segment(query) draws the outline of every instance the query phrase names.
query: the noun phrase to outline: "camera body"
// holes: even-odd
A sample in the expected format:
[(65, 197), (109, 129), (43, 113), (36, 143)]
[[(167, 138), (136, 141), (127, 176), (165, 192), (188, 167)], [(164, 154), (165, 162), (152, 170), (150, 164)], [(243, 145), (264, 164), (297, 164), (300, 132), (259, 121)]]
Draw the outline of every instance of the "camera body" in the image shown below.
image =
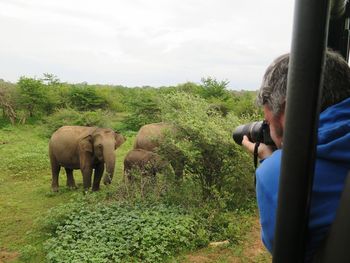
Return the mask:
[(235, 130), (232, 135), (234, 140), (237, 144), (242, 145), (243, 136), (246, 135), (249, 139), (251, 142), (255, 143), (260, 142), (258, 143), (263, 143), (267, 145), (275, 146), (275, 144), (272, 139), (270, 135), (270, 131), (269, 126), (266, 121), (257, 121), (259, 122), (254, 122), (238, 126)]

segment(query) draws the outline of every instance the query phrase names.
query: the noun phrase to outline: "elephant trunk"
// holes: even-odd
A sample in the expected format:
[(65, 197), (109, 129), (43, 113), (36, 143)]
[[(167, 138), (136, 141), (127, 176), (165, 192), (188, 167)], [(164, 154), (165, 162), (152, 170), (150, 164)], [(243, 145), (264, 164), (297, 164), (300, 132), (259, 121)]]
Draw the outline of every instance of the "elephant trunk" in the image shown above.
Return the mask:
[(115, 161), (116, 157), (114, 152), (114, 148), (112, 149), (107, 149), (103, 151), (104, 158), (106, 167), (104, 176), (103, 181), (105, 185), (110, 184), (111, 184), (112, 179), (114, 174), (115, 165)]

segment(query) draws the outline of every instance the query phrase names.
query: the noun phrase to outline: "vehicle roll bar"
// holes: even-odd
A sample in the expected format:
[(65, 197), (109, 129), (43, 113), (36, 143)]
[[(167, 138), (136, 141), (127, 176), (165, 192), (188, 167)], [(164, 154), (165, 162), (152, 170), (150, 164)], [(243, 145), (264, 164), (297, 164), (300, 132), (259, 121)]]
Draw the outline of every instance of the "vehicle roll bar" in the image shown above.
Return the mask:
[[(347, 59), (348, 54), (348, 19), (344, 19), (348, 16), (346, 1), (316, 0), (295, 0), (295, 8), (291, 50), (288, 74), (286, 112), (286, 118), (281, 165), (281, 174), (279, 184), (278, 205), (276, 219), (275, 235), (273, 249), (273, 263), (295, 263), (304, 261), (305, 249), (309, 210), (315, 163), (317, 134), (320, 104), (320, 99), (322, 92), (322, 74), (324, 66), (326, 46), (328, 41), (330, 47), (340, 52)], [(342, 19), (344, 27), (339, 30), (339, 24)], [(334, 21), (329, 28), (331, 13)], [(344, 31), (347, 31), (347, 39), (344, 38)], [(343, 45), (338, 44), (347, 42)]]

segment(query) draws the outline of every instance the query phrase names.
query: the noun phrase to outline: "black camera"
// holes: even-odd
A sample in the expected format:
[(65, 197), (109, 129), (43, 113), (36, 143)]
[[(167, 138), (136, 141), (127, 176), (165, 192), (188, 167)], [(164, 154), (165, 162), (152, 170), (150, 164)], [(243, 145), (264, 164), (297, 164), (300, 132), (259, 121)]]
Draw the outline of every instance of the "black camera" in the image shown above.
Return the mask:
[(257, 121), (259, 122), (254, 122), (238, 126), (233, 133), (233, 138), (234, 140), (237, 144), (242, 145), (243, 136), (246, 135), (249, 139), (250, 141), (256, 143), (256, 142), (265, 143), (263, 144), (274, 146), (275, 144), (272, 139), (271, 139), (269, 126), (266, 121)]

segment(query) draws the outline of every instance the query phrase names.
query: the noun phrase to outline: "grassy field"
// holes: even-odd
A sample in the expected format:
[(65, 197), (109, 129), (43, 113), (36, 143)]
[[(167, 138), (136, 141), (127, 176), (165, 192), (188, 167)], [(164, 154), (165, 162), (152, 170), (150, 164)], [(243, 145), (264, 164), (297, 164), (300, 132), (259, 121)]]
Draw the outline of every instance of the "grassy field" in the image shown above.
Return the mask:
[[(61, 170), (60, 179), (60, 189), (59, 193), (52, 193), (50, 188), (51, 180), (50, 166), (48, 156), (48, 142), (49, 138), (43, 138), (44, 130), (38, 126), (25, 126), (13, 127), (9, 126), (0, 130), (0, 154), (1, 158), (0, 169), (0, 248), (3, 253), (11, 252), (21, 252), (24, 250), (32, 250), (30, 251), (25, 251), (28, 255), (32, 254), (29, 262), (44, 262), (44, 257), (42, 247), (42, 243), (47, 237), (40, 234), (36, 221), (42, 215), (51, 208), (71, 200), (82, 194), (82, 177), (80, 171), (75, 171), (75, 178), (79, 189), (74, 191), (68, 190), (65, 186), (66, 181), (65, 176), (65, 172)], [(116, 177), (109, 189), (113, 187), (121, 179), (122, 169), (122, 161), (123, 157), (132, 144), (132, 138), (129, 138), (117, 151)], [(105, 192), (105, 186), (101, 186)]]
[[(18, 127), (6, 126), (0, 129), (0, 250), (0, 262), (45, 262), (45, 255), (43, 249), (43, 243), (47, 238), (47, 234), (41, 230), (38, 221), (49, 209), (77, 198), (82, 195), (82, 179), (80, 171), (75, 171), (75, 178), (78, 185), (78, 190), (68, 190), (65, 186), (65, 173), (61, 170), (59, 193), (52, 193), (50, 188), (51, 178), (48, 154), (48, 138), (44, 136), (45, 132), (44, 127), (27, 125)], [(259, 231), (256, 216), (251, 216), (252, 228), (243, 241), (234, 247), (224, 248), (208, 248), (178, 256), (174, 262), (269, 262), (270, 258), (259, 242)], [(99, 195), (105, 195), (114, 190), (122, 178), (122, 160), (126, 153), (132, 146), (134, 136), (132, 134), (127, 140), (117, 151), (116, 174), (112, 184), (108, 187), (103, 185)]]

